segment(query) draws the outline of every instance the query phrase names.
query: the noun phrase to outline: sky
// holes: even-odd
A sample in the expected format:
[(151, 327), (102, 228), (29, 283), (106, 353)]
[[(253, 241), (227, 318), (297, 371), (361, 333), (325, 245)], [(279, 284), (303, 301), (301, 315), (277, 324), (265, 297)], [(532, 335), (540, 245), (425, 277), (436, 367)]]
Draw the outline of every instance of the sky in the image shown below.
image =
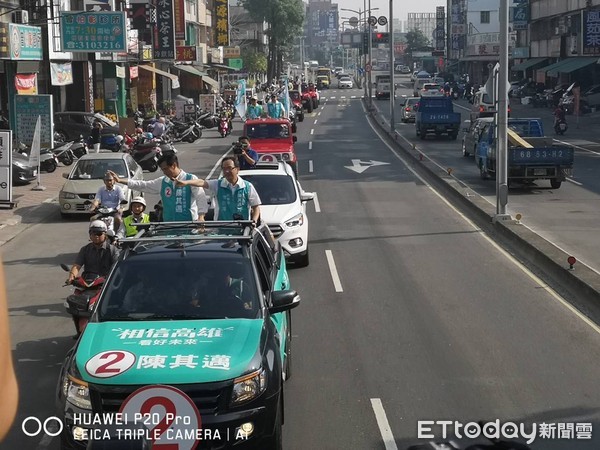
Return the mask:
[[(393, 9), (394, 17), (403, 21), (407, 20), (407, 16), (409, 12), (435, 12), (436, 6), (446, 6), (447, 0), (393, 0)], [(382, 15), (388, 17), (389, 13), (389, 0), (371, 0), (371, 9), (376, 7), (380, 8), (372, 13), (378, 17)], [(339, 8), (346, 8), (358, 11), (359, 9), (363, 10), (364, 0), (332, 0), (332, 3), (337, 3)], [(341, 11), (341, 15), (349, 14), (349, 17), (356, 14), (345, 11)], [(367, 9), (370, 0), (366, 0)]]

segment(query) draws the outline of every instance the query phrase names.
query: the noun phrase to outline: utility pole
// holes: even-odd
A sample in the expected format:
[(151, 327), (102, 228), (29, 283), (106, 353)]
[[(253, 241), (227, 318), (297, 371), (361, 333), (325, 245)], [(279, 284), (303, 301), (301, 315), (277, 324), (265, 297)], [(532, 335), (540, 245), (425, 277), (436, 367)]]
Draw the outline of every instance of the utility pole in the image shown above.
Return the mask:
[(389, 56), (390, 74), (390, 125), (391, 133), (394, 133), (395, 129), (395, 112), (394, 108), (395, 98), (394, 65), (394, 49), (393, 26), (393, 0), (389, 0), (389, 19), (388, 24), (389, 36), (390, 52)]
[(497, 190), (496, 195), (497, 199), (495, 220), (503, 220), (510, 219), (510, 215), (507, 215), (506, 208), (508, 202), (507, 151), (507, 129), (508, 113), (507, 109), (508, 103), (508, 49), (508, 0), (500, 0), (499, 12), (500, 32), (500, 54), (499, 56), (497, 114), (498, 119), (497, 157), (497, 168), (496, 172), (497, 182)]
[(371, 75), (372, 69), (372, 27), (368, 21), (368, 19), (371, 15), (371, 0), (368, 0), (368, 16), (366, 21), (366, 25), (368, 28), (368, 61), (371, 66), (371, 70), (367, 73), (368, 81), (368, 103), (370, 109), (372, 106), (372, 79)]

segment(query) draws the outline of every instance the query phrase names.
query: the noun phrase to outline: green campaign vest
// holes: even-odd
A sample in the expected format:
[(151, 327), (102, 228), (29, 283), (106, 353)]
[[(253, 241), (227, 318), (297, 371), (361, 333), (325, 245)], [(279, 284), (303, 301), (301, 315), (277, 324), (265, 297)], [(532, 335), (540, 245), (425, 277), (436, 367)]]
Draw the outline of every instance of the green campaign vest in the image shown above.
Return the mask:
[[(191, 186), (175, 187), (172, 181), (166, 177), (164, 177), (162, 182), (161, 191), (161, 196), (163, 207), (163, 221), (167, 222), (178, 221), (192, 221), (193, 219), (190, 211), (192, 200)], [(192, 180), (192, 174), (186, 174), (185, 180)]]
[(250, 207), (249, 202), (250, 184), (244, 180), (242, 180), (243, 186), (241, 188), (236, 185), (233, 193), (227, 183), (223, 183), (224, 178), (220, 178), (219, 181), (216, 195), (219, 209), (218, 217), (217, 220), (234, 220), (233, 218), (234, 214), (240, 214), (243, 220), (250, 220)]

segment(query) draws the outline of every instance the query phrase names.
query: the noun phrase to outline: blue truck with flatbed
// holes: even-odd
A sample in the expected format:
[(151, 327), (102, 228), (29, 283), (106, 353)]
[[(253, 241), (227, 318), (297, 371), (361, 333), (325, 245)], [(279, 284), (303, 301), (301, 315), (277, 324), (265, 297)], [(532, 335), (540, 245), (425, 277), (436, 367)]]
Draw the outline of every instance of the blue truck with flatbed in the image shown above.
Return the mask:
[[(558, 189), (566, 178), (572, 174), (574, 159), (574, 148), (567, 145), (554, 143), (553, 139), (544, 135), (542, 120), (538, 118), (524, 118), (514, 119), (510, 118), (508, 122), (507, 143), (507, 174), (509, 183), (516, 181), (528, 183), (537, 180), (549, 180), (552, 188)], [(494, 178), (497, 166), (497, 157), (495, 129), (497, 125), (493, 124), (480, 137), (475, 154), (475, 162), (480, 171), (480, 175), (482, 179)]]
[(427, 134), (434, 134), (438, 138), (443, 134), (447, 135), (451, 139), (456, 140), (458, 134), (461, 121), (461, 117), (460, 113), (455, 113), (453, 109), (452, 98), (442, 95), (423, 95), (420, 99), (415, 120), (416, 135), (422, 139), (426, 138)]

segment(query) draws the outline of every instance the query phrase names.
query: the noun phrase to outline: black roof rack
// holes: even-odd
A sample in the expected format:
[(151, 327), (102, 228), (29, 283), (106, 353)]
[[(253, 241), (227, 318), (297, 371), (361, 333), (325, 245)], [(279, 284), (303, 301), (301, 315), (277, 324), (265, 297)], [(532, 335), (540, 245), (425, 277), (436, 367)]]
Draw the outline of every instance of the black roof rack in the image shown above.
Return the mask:
[(186, 241), (235, 239), (238, 240), (251, 240), (254, 223), (248, 219), (244, 221), (213, 221), (199, 222), (195, 221), (175, 222), (154, 222), (139, 224), (135, 225), (139, 231), (135, 236), (121, 239), (120, 244), (135, 244), (143, 242)]

